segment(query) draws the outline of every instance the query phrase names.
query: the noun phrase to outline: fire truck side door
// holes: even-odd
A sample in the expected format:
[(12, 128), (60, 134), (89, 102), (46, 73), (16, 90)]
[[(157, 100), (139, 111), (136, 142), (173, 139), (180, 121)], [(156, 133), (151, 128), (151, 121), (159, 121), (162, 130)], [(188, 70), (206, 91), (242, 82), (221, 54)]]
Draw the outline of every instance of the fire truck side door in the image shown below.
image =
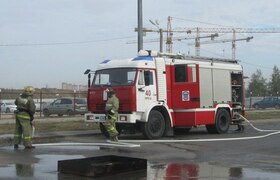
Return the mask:
[[(144, 112), (150, 104), (156, 101), (157, 96), (156, 91), (155, 72), (154, 70), (139, 70), (138, 75), (136, 86), (136, 105), (137, 111)], [(148, 84), (146, 83), (149, 82)]]

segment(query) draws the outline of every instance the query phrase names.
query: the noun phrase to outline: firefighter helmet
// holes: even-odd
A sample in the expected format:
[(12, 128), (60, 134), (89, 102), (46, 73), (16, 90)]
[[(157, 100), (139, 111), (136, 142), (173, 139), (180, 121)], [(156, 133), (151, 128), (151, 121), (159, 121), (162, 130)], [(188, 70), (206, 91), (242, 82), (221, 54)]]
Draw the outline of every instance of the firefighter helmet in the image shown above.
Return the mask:
[(24, 88), (24, 92), (28, 95), (33, 95), (35, 91), (33, 87), (31, 86), (27, 86)]

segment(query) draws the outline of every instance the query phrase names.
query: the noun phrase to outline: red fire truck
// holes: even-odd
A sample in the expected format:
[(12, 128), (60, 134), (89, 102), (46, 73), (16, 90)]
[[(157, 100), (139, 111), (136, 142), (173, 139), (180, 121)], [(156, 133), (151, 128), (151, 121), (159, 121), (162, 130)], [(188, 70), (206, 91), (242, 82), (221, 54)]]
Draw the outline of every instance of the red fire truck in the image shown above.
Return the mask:
[(105, 122), (105, 104), (107, 100), (106, 88), (112, 87), (120, 101), (119, 115), (116, 125), (119, 132), (135, 132), (140, 131), (148, 139), (157, 139), (163, 136), (172, 136), (174, 132), (179, 131), (187, 132), (193, 127), (204, 125), (209, 133), (226, 133), (230, 125), (240, 123), (235, 114), (238, 113), (244, 115), (244, 97), (243, 70), (236, 60), (199, 57), (186, 56), (182, 55), (157, 53), (152, 51), (140, 51), (137, 57), (129, 59), (117, 60), (106, 60), (100, 63), (94, 73), (93, 81), (90, 81), (92, 71), (88, 70), (84, 73), (89, 75), (88, 99), (88, 109), (90, 113), (85, 114), (85, 122), (99, 122), (101, 131), (105, 135), (107, 135), (102, 122)]

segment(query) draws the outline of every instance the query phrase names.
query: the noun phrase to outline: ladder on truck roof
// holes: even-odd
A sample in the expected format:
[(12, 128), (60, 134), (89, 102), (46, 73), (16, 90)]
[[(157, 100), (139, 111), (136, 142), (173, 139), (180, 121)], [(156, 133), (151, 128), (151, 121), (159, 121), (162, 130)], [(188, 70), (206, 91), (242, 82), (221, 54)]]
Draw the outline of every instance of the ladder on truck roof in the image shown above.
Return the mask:
[(182, 59), (182, 60), (187, 59), (203, 61), (220, 62), (231, 63), (236, 64), (240, 61), (238, 60), (227, 59), (221, 58), (208, 57), (198, 56), (187, 56), (183, 54), (164, 53), (158, 53), (158, 56), (161, 57), (167, 57), (171, 58)]

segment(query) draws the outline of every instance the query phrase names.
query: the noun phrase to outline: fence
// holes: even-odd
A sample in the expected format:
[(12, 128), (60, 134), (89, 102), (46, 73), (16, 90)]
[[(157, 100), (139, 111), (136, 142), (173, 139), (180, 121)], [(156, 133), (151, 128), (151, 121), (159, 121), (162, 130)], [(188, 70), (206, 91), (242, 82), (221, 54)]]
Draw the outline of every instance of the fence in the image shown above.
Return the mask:
[(263, 99), (265, 97), (247, 97), (249, 98), (245, 98), (245, 108), (247, 109), (251, 109), (254, 103)]
[[(48, 91), (36, 91), (33, 96), (33, 98), (35, 102), (36, 107), (36, 111), (38, 112), (40, 117), (42, 117), (42, 114), (43, 106), (47, 103), (53, 102), (55, 99), (63, 97), (67, 97), (74, 98), (74, 102), (76, 97), (77, 98), (86, 98), (87, 96), (87, 92), (79, 92), (60, 90), (54, 90), (50, 92)], [(3, 103), (8, 103), (6, 102), (14, 103), (15, 99), (19, 96), (22, 91), (18, 90), (11, 90), (9, 91), (0, 91), (0, 102)], [(264, 98), (265, 97), (248, 97), (246, 98), (245, 99), (245, 105), (246, 109), (251, 109), (253, 104), (258, 101)], [(1, 108), (0, 118), (1, 120), (1, 115), (6, 114), (8, 114)]]
[[(58, 90), (54, 92), (38, 91), (36, 91), (33, 96), (34, 101), (36, 106), (36, 112), (38, 112), (39, 116), (42, 117), (42, 111), (44, 106), (52, 102), (58, 98), (66, 97), (74, 100), (75, 103), (77, 97), (78, 98), (82, 98), (86, 99), (87, 95), (87, 92), (64, 91), (60, 90), (59, 92)], [(0, 99), (1, 105), (0, 120), (3, 115), (12, 114), (13, 114), (13, 111), (8, 112), (2, 105), (3, 104), (10, 103), (14, 105), (14, 102), (17, 97), (22, 93), (22, 91), (14, 90), (10, 91), (0, 91)]]

